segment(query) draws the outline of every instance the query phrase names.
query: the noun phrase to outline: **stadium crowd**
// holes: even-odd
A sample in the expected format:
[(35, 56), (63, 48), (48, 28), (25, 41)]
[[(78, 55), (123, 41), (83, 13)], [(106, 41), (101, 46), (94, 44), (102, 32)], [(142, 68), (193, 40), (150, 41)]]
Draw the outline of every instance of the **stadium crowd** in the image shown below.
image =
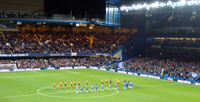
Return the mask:
[(75, 66), (102, 66), (108, 63), (112, 63), (111, 62), (116, 60), (116, 58), (91, 58), (87, 57), (83, 58), (81, 57), (77, 57), (75, 58), (34, 58), (18, 59), (20, 58), (16, 59), (12, 59), (14, 60), (8, 59), (2, 59), (0, 60), (0, 64), (17, 64), (17, 67), (20, 68), (42, 68), (51, 66), (52, 67), (58, 67)]
[[(176, 53), (174, 52), (170, 53), (164, 52), (166, 53), (158, 53), (154, 51), (154, 52), (142, 55), (144, 56), (142, 57), (137, 57), (124, 61), (124, 68), (131, 71), (137, 71), (145, 73), (149, 73), (157, 75), (164, 75), (169, 76), (182, 78), (186, 79), (190, 78), (190, 77), (189, 73), (191, 72), (200, 73), (200, 65), (199, 58), (195, 58), (198, 56), (195, 57), (196, 53), (189, 53), (189, 54), (181, 52)], [(117, 66), (116, 64), (112, 67), (116, 68)]]
[(187, 26), (199, 27), (200, 11), (196, 11), (196, 15), (194, 15), (191, 11), (187, 10), (183, 11), (178, 9), (175, 9), (173, 13), (173, 16), (171, 12), (166, 13), (162, 13), (152, 14), (153, 15), (153, 19), (154, 21), (151, 26), (151, 28), (158, 28), (173, 27), (189, 27)]
[[(96, 33), (90, 34), (82, 33), (78, 34), (66, 32), (43, 32), (45, 33), (39, 32), (35, 33), (31, 32), (25, 32), (21, 33), (17, 32), (4, 32), (5, 38), (6, 38), (4, 42), (6, 42), (10, 44), (11, 45), (11, 49), (13, 53), (67, 53), (71, 52), (88, 53), (111, 53), (118, 49), (120, 47), (127, 42), (127, 40), (131, 38), (133, 36), (129, 34), (118, 34), (120, 33), (112, 34), (102, 34)], [(92, 36), (93, 42), (92, 46), (90, 46), (90, 42)], [(4, 52), (6, 51), (2, 52), (0, 53), (6, 53)], [(3, 40), (2, 38), (1, 36), (1, 40)]]
[(187, 39), (179, 40), (175, 40), (164, 39), (160, 40), (153, 40), (149, 43), (152, 45), (159, 45), (163, 46), (178, 47), (199, 47), (200, 45), (200, 40), (185, 40)]
[(1, 55), (3, 53), (7, 54), (5, 53), (9, 53), (8, 46), (4, 46), (6, 45), (4, 41), (3, 35), (0, 35), (0, 51)]

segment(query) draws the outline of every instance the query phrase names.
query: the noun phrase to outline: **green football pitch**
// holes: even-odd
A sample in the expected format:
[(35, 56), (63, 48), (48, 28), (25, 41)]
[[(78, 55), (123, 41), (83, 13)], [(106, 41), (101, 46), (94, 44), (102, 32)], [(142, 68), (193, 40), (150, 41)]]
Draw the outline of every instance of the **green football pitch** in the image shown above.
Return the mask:
[[(48, 70), (36, 71), (14, 72), (8, 72), (0, 73), (0, 102), (75, 102), (134, 102), (200, 102), (200, 86), (185, 84), (174, 82), (137, 76), (117, 73), (92, 69), (70, 69), (66, 70)], [(112, 81), (112, 91), (108, 91), (108, 86), (105, 85), (104, 92), (91, 92), (91, 85), (94, 84), (94, 85), (98, 84), (98, 90), (102, 89), (100, 86), (102, 77), (104, 80), (104, 84), (106, 78), (111, 79)], [(84, 92), (76, 94), (76, 88), (70, 88), (70, 82), (75, 80), (80, 80), (83, 87)], [(129, 80), (133, 82), (134, 88), (132, 89), (127, 89), (123, 90), (123, 80)], [(62, 81), (64, 85), (64, 82), (67, 81), (68, 83), (66, 88), (59, 89), (59, 82)], [(119, 79), (121, 80), (121, 86), (117, 86), (117, 90), (114, 90), (114, 82)], [(85, 86), (87, 78), (89, 81), (89, 91), (87, 94), (85, 91)], [(56, 83), (56, 87), (57, 88), (53, 89), (53, 84), (54, 80)]]

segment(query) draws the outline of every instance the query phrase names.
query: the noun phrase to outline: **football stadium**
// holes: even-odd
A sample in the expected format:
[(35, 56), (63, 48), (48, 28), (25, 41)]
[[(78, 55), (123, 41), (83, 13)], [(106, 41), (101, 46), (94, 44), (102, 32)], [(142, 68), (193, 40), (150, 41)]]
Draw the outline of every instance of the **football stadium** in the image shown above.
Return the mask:
[(71, 102), (75, 101), (92, 102), (128, 102), (132, 101), (137, 102), (196, 102), (200, 101), (199, 93), (200, 91), (200, 53), (200, 30), (200, 0), (100, 0), (85, 0), (13, 0), (0, 0), (0, 102), (60, 102), (64, 101)]

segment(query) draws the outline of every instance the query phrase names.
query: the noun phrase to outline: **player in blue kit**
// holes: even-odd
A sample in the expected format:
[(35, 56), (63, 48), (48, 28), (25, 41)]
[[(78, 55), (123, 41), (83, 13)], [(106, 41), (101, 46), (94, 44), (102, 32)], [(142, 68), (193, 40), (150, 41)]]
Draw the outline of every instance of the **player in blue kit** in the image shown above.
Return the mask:
[(78, 85), (76, 88), (76, 95), (78, 92)]
[(103, 89), (104, 87), (102, 83), (101, 87), (101, 91), (105, 91)]
[(115, 91), (117, 88), (117, 83), (115, 83)]
[(93, 83), (91, 87), (92, 88), (91, 92), (93, 93)]
[(83, 94), (83, 88), (81, 84), (81, 91)]
[(107, 89), (112, 91), (111, 88), (111, 84), (109, 84), (109, 89)]
[(126, 89), (126, 82), (124, 82), (124, 88), (122, 89)]
[(88, 93), (88, 85), (86, 85), (86, 93)]
[(95, 89), (96, 88), (95, 92), (98, 92), (97, 87), (98, 89), (97, 83), (96, 85)]
[(129, 82), (129, 88), (132, 88), (133, 90), (133, 86), (132, 82)]

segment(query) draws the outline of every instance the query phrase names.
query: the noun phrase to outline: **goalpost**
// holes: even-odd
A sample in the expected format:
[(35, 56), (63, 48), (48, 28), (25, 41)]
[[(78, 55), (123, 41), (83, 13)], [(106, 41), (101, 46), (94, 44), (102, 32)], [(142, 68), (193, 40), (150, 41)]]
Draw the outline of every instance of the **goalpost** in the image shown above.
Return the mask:
[(0, 70), (7, 70), (14, 71), (12, 70), (17, 69), (17, 65), (15, 64), (0, 64)]

